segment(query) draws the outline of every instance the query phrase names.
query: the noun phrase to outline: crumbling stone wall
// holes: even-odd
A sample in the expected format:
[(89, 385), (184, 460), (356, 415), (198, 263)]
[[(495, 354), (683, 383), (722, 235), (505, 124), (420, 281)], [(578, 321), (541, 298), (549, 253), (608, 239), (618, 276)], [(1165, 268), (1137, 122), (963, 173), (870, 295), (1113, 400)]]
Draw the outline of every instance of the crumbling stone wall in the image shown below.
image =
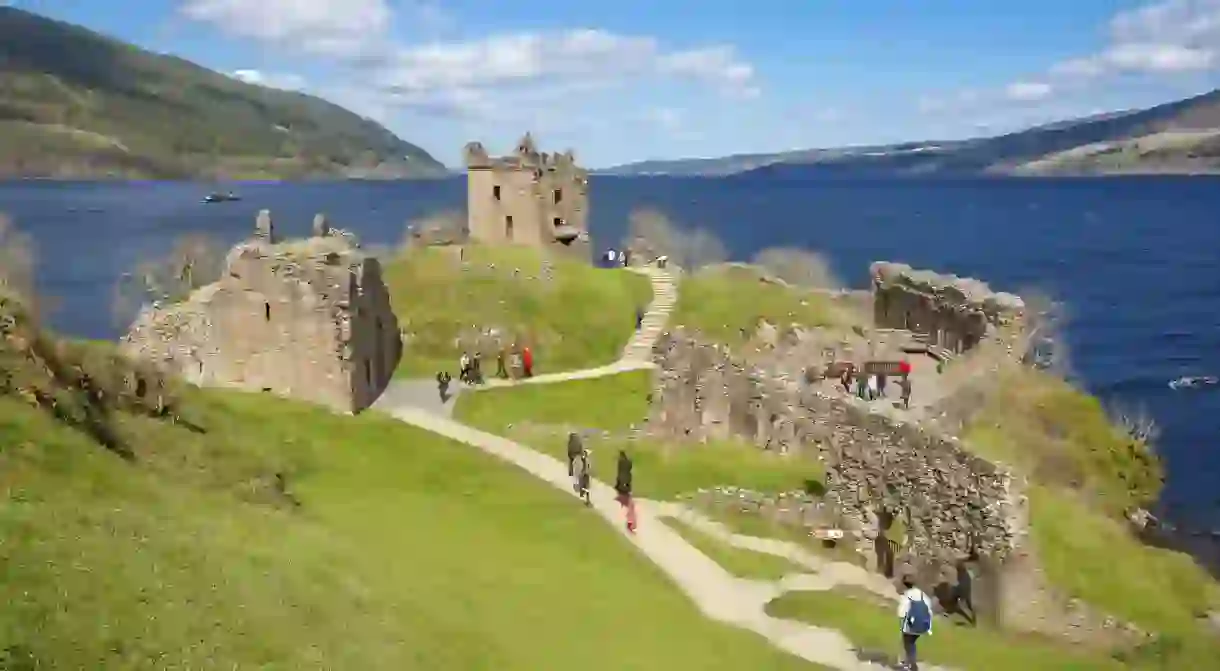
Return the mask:
[(388, 383), (403, 351), (400, 333), (377, 259), (362, 254), (352, 233), (330, 227), (323, 216), (315, 219), (312, 237), (281, 242), (276, 239), (269, 212), (263, 211), (258, 218), (254, 237), (235, 246), (227, 256), (221, 280), (200, 289), (180, 304), (146, 306), (120, 343), (125, 353), (151, 362), (198, 385), (261, 390), (319, 403), (344, 412), (357, 412), (371, 405)]
[(912, 559), (934, 564), (948, 562), (975, 553), (1003, 560), (1020, 541), (1024, 528), (1024, 503), (1014, 477), (1004, 468), (973, 455), (957, 439), (903, 420), (898, 414), (847, 395), (834, 394), (817, 385), (807, 383), (802, 372), (784, 363), (782, 357), (746, 360), (735, 358), (723, 347), (706, 344), (680, 330), (663, 337), (655, 352), (658, 370), (650, 425), (655, 432), (697, 440), (738, 436), (753, 440), (762, 448), (826, 463), (828, 499), (861, 531), (862, 544), (871, 546), (880, 534), (880, 519), (888, 514), (902, 516), (907, 525)]
[(1002, 328), (1013, 325), (1024, 318), (1024, 303), (1017, 295), (994, 291), (985, 283), (979, 280), (914, 269), (904, 263), (876, 262), (869, 268), (872, 279), (874, 325), (879, 328), (905, 329), (926, 337), (928, 344), (943, 348), (956, 355), (970, 350)]

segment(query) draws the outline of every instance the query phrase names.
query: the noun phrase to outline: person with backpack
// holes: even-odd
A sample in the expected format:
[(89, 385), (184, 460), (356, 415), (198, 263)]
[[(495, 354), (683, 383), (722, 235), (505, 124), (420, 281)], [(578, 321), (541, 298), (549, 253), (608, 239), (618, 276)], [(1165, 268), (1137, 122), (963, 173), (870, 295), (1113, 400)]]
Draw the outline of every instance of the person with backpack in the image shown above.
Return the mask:
[(903, 578), (902, 583), (904, 590), (898, 609), (898, 615), (900, 620), (906, 671), (918, 671), (916, 647), (919, 636), (932, 634), (932, 603), (929, 597), (915, 585), (913, 579), (909, 576)]

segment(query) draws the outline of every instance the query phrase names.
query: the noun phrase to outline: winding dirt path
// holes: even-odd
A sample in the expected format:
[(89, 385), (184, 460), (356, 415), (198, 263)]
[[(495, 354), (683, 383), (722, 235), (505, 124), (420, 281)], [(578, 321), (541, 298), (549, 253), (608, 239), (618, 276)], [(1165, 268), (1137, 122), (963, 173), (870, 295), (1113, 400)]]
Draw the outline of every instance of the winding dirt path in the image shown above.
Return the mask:
[[(854, 566), (824, 560), (790, 542), (732, 534), (721, 525), (682, 505), (644, 500), (637, 500), (638, 528), (635, 534), (626, 532), (623, 515), (611, 487), (595, 480), (591, 492), (593, 510), (663, 570), (708, 618), (759, 633), (777, 647), (806, 660), (844, 671), (869, 671), (889, 668), (859, 659), (852, 643), (836, 630), (772, 617), (765, 612), (766, 604), (786, 592), (797, 590), (827, 590), (839, 585), (854, 585), (891, 597), (895, 596), (887, 582)], [(411, 395), (391, 388), (374, 407), (402, 421), (478, 448), (514, 464), (555, 487), (570, 493), (571, 483), (565, 463), (503, 437), (484, 432), (451, 419), (446, 412), (411, 403)], [(646, 313), (643, 325), (626, 345), (620, 360), (607, 366), (510, 381), (489, 381), (486, 387), (540, 384), (594, 378), (653, 367), (650, 352), (663, 330), (676, 301), (676, 287), (672, 275), (652, 269), (636, 271), (650, 275), (655, 296)], [(786, 557), (812, 572), (789, 575), (779, 581), (748, 580), (735, 577), (691, 545), (663, 521), (667, 516), (681, 519), (735, 547)], [(920, 667), (934, 671), (945, 671), (927, 664)], [(895, 621), (895, 647), (898, 638)]]

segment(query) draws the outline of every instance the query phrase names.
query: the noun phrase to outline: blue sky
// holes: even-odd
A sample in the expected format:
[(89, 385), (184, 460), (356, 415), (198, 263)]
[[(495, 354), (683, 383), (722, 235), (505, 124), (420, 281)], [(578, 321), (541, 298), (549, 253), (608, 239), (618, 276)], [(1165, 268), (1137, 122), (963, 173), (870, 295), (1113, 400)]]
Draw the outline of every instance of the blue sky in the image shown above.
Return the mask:
[(450, 165), (457, 165), (463, 143), (476, 138), (494, 152), (507, 150), (524, 130), (533, 130), (544, 150), (573, 147), (583, 162), (595, 168), (641, 159), (703, 156), (924, 139), (950, 139), (1009, 130), (1057, 118), (1152, 104), (1212, 89), (1220, 82), (1220, 0), (1027, 0), (1017, 4), (978, 0), (617, 0), (613, 3), (485, 0), (122, 0), (14, 0), (15, 5), (94, 28), (151, 49), (176, 54), (215, 69), (272, 86), (305, 89), (374, 118)]

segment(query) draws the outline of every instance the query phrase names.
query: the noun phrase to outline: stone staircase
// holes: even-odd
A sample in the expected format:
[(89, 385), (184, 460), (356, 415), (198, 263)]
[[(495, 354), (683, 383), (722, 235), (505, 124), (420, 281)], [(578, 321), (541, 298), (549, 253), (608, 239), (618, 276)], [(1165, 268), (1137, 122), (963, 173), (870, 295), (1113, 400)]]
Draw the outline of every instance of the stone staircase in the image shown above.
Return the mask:
[(651, 363), (653, 347), (664, 330), (671, 312), (676, 304), (678, 293), (675, 278), (670, 272), (653, 268), (634, 268), (630, 270), (649, 276), (654, 296), (644, 315), (641, 326), (625, 346), (619, 361), (625, 363)]

